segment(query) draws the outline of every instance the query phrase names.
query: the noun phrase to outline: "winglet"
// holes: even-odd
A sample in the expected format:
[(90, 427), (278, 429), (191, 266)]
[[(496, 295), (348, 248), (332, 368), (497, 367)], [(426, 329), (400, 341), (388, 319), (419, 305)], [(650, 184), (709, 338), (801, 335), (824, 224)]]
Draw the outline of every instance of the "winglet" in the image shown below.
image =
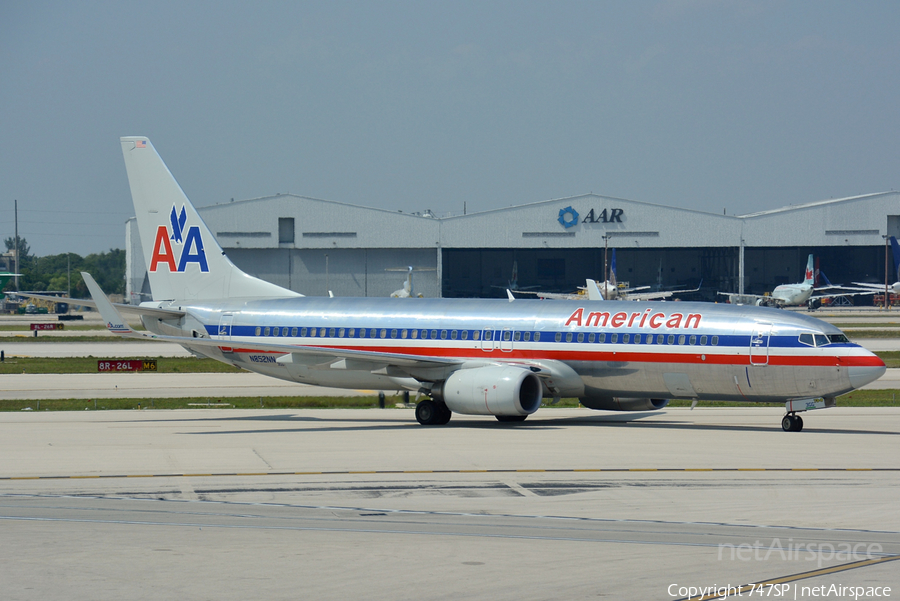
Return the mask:
[(512, 302), (516, 299), (515, 298), (513, 294), (509, 288), (507, 288), (507, 290), (508, 298), (509, 302)]
[(586, 284), (588, 295), (588, 299), (592, 301), (600, 301), (604, 300), (596, 281), (592, 279), (586, 279)]
[(107, 329), (112, 333), (126, 335), (139, 335), (128, 325), (90, 274), (86, 272), (81, 272), (84, 281), (87, 286), (93, 300), (96, 304), (97, 308), (106, 324)]

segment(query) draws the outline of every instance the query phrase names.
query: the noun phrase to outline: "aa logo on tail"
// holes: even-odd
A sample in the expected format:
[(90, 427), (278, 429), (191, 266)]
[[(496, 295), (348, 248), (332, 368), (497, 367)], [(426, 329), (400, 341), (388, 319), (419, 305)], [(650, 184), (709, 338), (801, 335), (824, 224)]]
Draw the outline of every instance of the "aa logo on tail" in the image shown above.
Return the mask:
[(185, 229), (187, 215), (183, 205), (179, 214), (174, 205), (170, 214), (170, 227), (163, 225), (158, 226), (149, 268), (149, 272), (157, 272), (159, 267), (163, 265), (167, 267), (169, 272), (183, 273), (190, 262), (198, 264), (201, 272), (208, 272), (209, 270), (199, 226), (193, 225)]

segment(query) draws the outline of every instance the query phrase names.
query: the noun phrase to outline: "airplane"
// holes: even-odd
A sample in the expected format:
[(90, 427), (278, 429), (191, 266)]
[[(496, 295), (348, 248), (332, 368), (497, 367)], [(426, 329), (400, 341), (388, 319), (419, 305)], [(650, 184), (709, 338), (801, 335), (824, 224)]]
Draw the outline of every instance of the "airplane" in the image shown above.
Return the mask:
[[(900, 294), (900, 245), (894, 236), (890, 236), (890, 241), (894, 265), (894, 276), (896, 281), (888, 287), (889, 293)], [(875, 293), (883, 293), (885, 290), (885, 286), (880, 284), (853, 282), (854, 285), (860, 286)]]
[(506, 286), (493, 285), (490, 287), (504, 289), (513, 292), (522, 292), (531, 293), (526, 291), (540, 287), (535, 285), (529, 286), (519, 286), (518, 281), (518, 270), (517, 261), (514, 260), (512, 268), (511, 277), (508, 281)]
[[(870, 288), (856, 288), (830, 285), (819, 289), (814, 288), (815, 275), (813, 254), (810, 254), (804, 275), (804, 281), (800, 283), (777, 285), (770, 295), (756, 295), (748, 294), (742, 295), (721, 292), (717, 293), (728, 297), (731, 304), (752, 304), (777, 308), (783, 308), (787, 306), (800, 306), (806, 304), (811, 311), (818, 306), (822, 299), (840, 297), (859, 294), (874, 294)], [(843, 292), (827, 294), (812, 294), (817, 290), (833, 289), (838, 287)]]
[[(422, 299), (413, 306), (386, 298), (312, 298), (245, 274), (229, 260), (147, 137), (122, 137), (121, 143), (154, 301), (135, 306), (112, 304), (88, 272), (82, 276), (109, 331), (123, 336), (178, 343), (194, 353), (285, 380), (332, 387), (414, 391), (429, 396), (417, 404), (414, 415), (421, 425), (447, 424), (452, 414), (491, 415), (501, 422), (521, 422), (540, 408), (543, 398), (575, 397), (590, 409), (644, 412), (661, 409), (673, 398), (784, 403), (783, 430), (802, 430), (801, 412), (835, 406), (835, 397), (870, 383), (885, 373), (883, 360), (849, 340), (838, 328), (808, 316), (762, 308), (704, 303), (605, 305), (580, 301), (546, 302), (516, 299)], [(120, 315), (120, 307), (138, 314), (148, 332), (135, 332)]]
[(435, 268), (416, 268), (409, 266), (405, 268), (387, 268), (386, 271), (403, 271), (407, 272), (407, 277), (402, 288), (395, 291), (390, 294), (390, 298), (423, 298), (422, 293), (417, 294), (413, 292), (413, 282), (412, 275), (414, 271), (435, 271)]
[(612, 249), (609, 280), (603, 282), (587, 279), (586, 286), (573, 293), (538, 292), (521, 290), (517, 291), (524, 294), (533, 294), (543, 299), (579, 300), (586, 297), (590, 300), (644, 300), (665, 299), (677, 294), (695, 292), (700, 291), (700, 286), (694, 289), (646, 292), (640, 291), (649, 290), (650, 286), (632, 287), (622, 286), (617, 282), (616, 269), (616, 250)]
[(10, 272), (5, 272), (0, 272), (0, 292), (5, 288), (9, 281), (11, 279), (17, 276), (21, 276), (21, 274), (14, 273)]

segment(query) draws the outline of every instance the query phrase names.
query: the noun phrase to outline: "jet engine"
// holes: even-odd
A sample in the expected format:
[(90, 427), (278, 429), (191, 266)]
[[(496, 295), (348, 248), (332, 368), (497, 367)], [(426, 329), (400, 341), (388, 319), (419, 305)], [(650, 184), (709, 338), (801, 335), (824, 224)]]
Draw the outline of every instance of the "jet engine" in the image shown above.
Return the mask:
[(668, 399), (630, 398), (606, 397), (592, 397), (588, 398), (579, 398), (581, 404), (591, 409), (600, 410), (627, 411), (645, 411), (662, 409), (669, 403)]
[(452, 412), (467, 414), (505, 416), (524, 416), (534, 413), (540, 406), (542, 399), (542, 386), (539, 378), (529, 370), (512, 366), (490, 366), (484, 367), (458, 370), (449, 376), (441, 388), (440, 397)]

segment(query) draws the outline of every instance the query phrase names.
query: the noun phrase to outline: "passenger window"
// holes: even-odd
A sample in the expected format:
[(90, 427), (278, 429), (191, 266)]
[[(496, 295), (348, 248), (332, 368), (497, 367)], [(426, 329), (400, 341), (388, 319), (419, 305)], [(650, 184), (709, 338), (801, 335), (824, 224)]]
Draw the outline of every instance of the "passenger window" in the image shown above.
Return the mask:
[(595, 333), (589, 333), (588, 340), (589, 343), (594, 343), (595, 341)]
[(561, 332), (557, 332), (555, 335), (555, 340), (556, 342), (560, 342), (562, 340), (562, 336)]
[(690, 345), (695, 345), (697, 341), (697, 339), (696, 335), (691, 335), (689, 342)]
[(572, 342), (573, 338), (573, 334), (572, 332), (568, 332), (567, 334), (566, 332), (566, 342)]
[(615, 344), (616, 343), (618, 342), (618, 334), (614, 333), (612, 334), (611, 335), (611, 343)]
[(711, 345), (716, 346), (718, 345), (718, 336), (712, 336), (711, 341)]
[(336, 331), (336, 329), (334, 328), (330, 328), (328, 336), (331, 337), (335, 337)]
[(524, 331), (524, 341), (530, 341), (531, 336), (531, 332), (530, 331), (526, 331), (525, 333)]
[(660, 334), (657, 337), (657, 344), (663, 344), (664, 342), (664, 335)]
[(799, 339), (800, 343), (811, 346), (815, 346), (813, 335), (809, 333), (800, 334)]
[(604, 333), (599, 333), (598, 336), (598, 342), (601, 343), (605, 343), (606, 341), (606, 334)]
[(675, 340), (675, 336), (670, 334), (667, 338), (667, 344), (672, 345), (670, 344), (674, 344)]
[(285, 328), (282, 328), (282, 336), (286, 337), (289, 336), (289, 330), (287, 327), (283, 327)]
[(261, 332), (261, 327), (256, 327), (255, 331), (255, 335), (258, 336), (260, 336)]
[(264, 331), (264, 336), (269, 336), (270, 334), (270, 327), (266, 327)]
[(706, 335), (702, 335), (700, 339), (700, 343), (703, 347), (704, 346), (707, 344), (707, 337)]
[(452, 340), (456, 340), (458, 336), (458, 331), (456, 330), (451, 330), (450, 332), (450, 336)]
[(412, 331), (411, 329), (411, 338), (413, 339), (417, 339), (418, 337), (418, 331), (417, 329), (413, 329)]
[(461, 332), (461, 336), (462, 340), (467, 340), (468, 338), (468, 330), (464, 330)]
[(292, 337), (296, 337), (297, 335), (297, 328), (295, 327), (291, 329), (291, 335)]
[(514, 331), (514, 341), (520, 341), (521, 339), (521, 333), (520, 331), (516, 331), (515, 333)]
[(646, 337), (646, 343), (648, 344), (652, 344), (654, 339), (653, 335), (652, 334), (648, 334)]
[(382, 338), (383, 339), (387, 337), (387, 330), (385, 329), (381, 329), (380, 334), (380, 338)]
[(577, 342), (582, 343), (584, 342), (584, 333), (582, 332), (583, 333), (578, 333), (577, 338)]
[(355, 337), (355, 330), (354, 328), (350, 328), (348, 332), (348, 337), (352, 338)]
[(824, 346), (829, 344), (828, 338), (824, 335), (818, 334), (814, 335), (816, 346)]
[(628, 344), (630, 341), (630, 335), (626, 333), (627, 334), (623, 334), (622, 340), (624, 344)]
[(404, 330), (401, 330), (401, 337), (402, 339), (406, 339), (408, 334), (408, 332), (406, 329), (402, 329)]
[(480, 331), (476, 330), (477, 331), (473, 331), (473, 333), (472, 337), (474, 341), (480, 340)]
[(392, 339), (396, 339), (397, 338), (398, 330), (396, 329), (392, 329), (390, 335)]
[(435, 330), (431, 330), (431, 339), (437, 339), (437, 331)]
[(279, 334), (279, 329), (278, 327), (274, 327), (272, 331), (272, 335), (274, 336), (278, 336)]
[(680, 345), (684, 345), (686, 337), (685, 335), (679, 335), (678, 340), (678, 344)]
[(441, 339), (443, 340), (447, 339), (447, 330), (442, 330), (441, 333)]

